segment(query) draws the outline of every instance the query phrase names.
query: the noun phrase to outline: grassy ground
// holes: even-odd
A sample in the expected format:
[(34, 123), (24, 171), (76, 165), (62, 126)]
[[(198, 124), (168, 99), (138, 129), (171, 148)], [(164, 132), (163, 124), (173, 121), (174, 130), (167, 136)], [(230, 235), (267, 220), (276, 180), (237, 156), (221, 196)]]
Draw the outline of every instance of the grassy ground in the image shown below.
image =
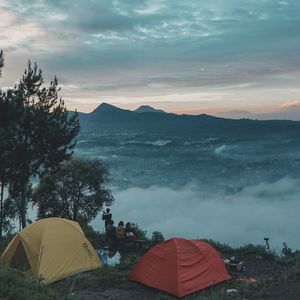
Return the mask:
[[(139, 257), (133, 254), (126, 256), (125, 260), (119, 265), (115, 267), (106, 267), (96, 270), (79, 274), (72, 277), (50, 285), (46, 287), (40, 287), (34, 278), (26, 277), (6, 267), (0, 267), (0, 299), (14, 300), (61, 299), (71, 300), (130, 299), (142, 299), (146, 300), (159, 299), (177, 299), (168, 294), (146, 286), (133, 282), (127, 281), (128, 274)], [(244, 273), (233, 275), (233, 279), (183, 298), (189, 300), (247, 300), (286, 300), (300, 299), (300, 256), (292, 256), (284, 258), (278, 256), (265, 250), (263, 246), (248, 245), (237, 249), (233, 249), (229, 246), (211, 241), (208, 241), (226, 257), (234, 256), (238, 259), (244, 261), (248, 270)], [(103, 242), (103, 236), (92, 233), (94, 235), (89, 237), (95, 245), (101, 245)], [(240, 277), (253, 277), (257, 279), (257, 283), (244, 283), (237, 280)], [(226, 292), (229, 288), (237, 291), (230, 294)]]

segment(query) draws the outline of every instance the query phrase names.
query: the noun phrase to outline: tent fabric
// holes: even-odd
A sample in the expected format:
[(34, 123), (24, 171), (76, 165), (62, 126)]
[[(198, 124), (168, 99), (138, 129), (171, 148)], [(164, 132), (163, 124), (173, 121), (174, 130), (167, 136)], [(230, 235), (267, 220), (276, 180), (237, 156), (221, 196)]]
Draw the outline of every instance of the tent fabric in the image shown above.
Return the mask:
[(5, 264), (24, 272), (36, 274), (43, 283), (48, 284), (82, 271), (85, 271), (101, 267), (101, 262), (95, 250), (84, 234), (79, 224), (76, 222), (60, 218), (47, 218), (35, 222), (24, 229), (15, 236), (5, 250), (0, 259), (0, 263)]
[(187, 295), (231, 278), (227, 271), (224, 263), (218, 252), (209, 244), (200, 240), (188, 240), (180, 238), (174, 238), (157, 245), (148, 251), (135, 266), (129, 275), (129, 279), (139, 282), (144, 284), (167, 292), (179, 297)]

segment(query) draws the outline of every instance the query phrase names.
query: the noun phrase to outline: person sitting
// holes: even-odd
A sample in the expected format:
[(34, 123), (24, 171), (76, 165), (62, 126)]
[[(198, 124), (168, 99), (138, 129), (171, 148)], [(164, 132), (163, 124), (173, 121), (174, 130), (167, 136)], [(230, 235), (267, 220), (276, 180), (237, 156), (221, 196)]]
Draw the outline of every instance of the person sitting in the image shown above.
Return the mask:
[(133, 225), (129, 222), (127, 222), (126, 225), (125, 232), (125, 236), (127, 240), (131, 241), (136, 239), (136, 235), (135, 230), (132, 226)]
[(125, 238), (125, 231), (124, 222), (122, 221), (120, 221), (116, 230), (116, 236), (117, 240), (124, 240)]

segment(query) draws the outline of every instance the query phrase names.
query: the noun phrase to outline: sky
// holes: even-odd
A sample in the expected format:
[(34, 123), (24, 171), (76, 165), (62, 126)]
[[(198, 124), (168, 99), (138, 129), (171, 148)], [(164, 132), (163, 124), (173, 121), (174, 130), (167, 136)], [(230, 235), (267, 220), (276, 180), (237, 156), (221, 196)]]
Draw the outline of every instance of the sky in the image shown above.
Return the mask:
[(105, 102), (132, 109), (144, 104), (149, 104), (157, 108), (179, 113), (210, 113), (234, 110), (247, 110), (253, 112), (268, 112), (292, 106), (300, 106), (300, 30), (300, 0), (188, 0), (184, 1), (166, 0), (29, 0), (0, 0), (0, 49), (4, 49), (5, 65), (0, 83), (3, 88), (11, 86), (21, 77), (28, 60), (36, 61), (43, 71), (47, 82), (56, 75), (62, 88), (61, 94), (69, 108), (89, 112), (101, 103)]

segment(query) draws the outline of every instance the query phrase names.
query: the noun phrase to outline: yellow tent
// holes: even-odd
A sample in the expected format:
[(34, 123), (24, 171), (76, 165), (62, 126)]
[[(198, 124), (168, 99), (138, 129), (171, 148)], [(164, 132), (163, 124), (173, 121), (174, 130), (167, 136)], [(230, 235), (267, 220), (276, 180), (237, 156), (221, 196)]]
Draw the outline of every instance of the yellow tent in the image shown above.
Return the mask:
[(48, 284), (69, 276), (79, 272), (99, 268), (101, 267), (100, 260), (95, 250), (85, 236), (79, 224), (76, 222), (60, 218), (47, 218), (35, 222), (24, 229), (15, 236), (5, 250), (0, 259), (0, 263), (8, 265), (23, 272), (36, 274), (43, 283)]

